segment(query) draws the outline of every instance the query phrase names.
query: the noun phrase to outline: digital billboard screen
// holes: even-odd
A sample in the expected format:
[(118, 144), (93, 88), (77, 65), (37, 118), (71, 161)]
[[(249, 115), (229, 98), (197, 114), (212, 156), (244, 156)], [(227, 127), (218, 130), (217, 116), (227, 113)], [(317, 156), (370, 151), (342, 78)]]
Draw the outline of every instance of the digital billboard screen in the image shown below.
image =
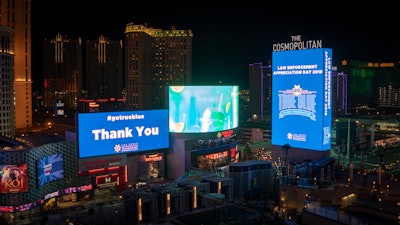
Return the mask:
[(80, 158), (109, 155), (114, 154), (129, 153), (133, 152), (169, 148), (168, 109), (161, 109), (159, 110), (127, 111), (111, 112), (78, 113), (77, 118), (77, 128), (79, 155)]
[(37, 173), (38, 185), (39, 187), (43, 186), (43, 185), (55, 180), (64, 178), (64, 164), (63, 155), (61, 154), (52, 154), (54, 155), (46, 156), (37, 161)]
[(322, 151), (330, 150), (331, 146), (331, 94), (332, 60), (332, 49), (322, 48), (313, 49), (273, 52), (272, 57), (272, 138), (272, 144), (282, 146), (286, 144), (290, 145), (291, 147)]
[(238, 127), (239, 86), (222, 86), (169, 86), (169, 131), (179, 133), (196, 133), (213, 132), (231, 129)]
[(26, 163), (21, 163), (23, 164), (13, 165), (0, 165), (1, 170), (0, 173), (1, 177), (0, 188), (0, 193), (12, 193), (27, 192), (28, 190), (28, 164)]

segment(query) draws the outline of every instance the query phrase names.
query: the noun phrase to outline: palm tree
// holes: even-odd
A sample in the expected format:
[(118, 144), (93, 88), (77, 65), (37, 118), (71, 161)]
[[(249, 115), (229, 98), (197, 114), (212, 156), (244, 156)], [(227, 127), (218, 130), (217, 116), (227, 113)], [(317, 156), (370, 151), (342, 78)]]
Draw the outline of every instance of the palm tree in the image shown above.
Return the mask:
[(244, 154), (241, 156), (242, 161), (243, 160), (248, 160), (252, 158), (251, 155), (251, 149), (249, 144), (246, 144), (245, 148), (244, 148), (242, 153)]
[(286, 170), (287, 174), (286, 179), (286, 183), (290, 182), (289, 181), (290, 171), (290, 164), (288, 158), (288, 150), (292, 147), (288, 144), (286, 144), (282, 146), (282, 149), (286, 150), (285, 151), (285, 156)]

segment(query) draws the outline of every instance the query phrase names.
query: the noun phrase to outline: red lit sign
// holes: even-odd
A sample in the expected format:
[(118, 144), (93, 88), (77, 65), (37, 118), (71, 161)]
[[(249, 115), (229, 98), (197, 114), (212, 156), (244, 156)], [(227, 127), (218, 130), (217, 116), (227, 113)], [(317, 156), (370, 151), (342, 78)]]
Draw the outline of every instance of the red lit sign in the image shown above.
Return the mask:
[(205, 157), (208, 159), (219, 159), (224, 157), (228, 157), (228, 153), (227, 151), (223, 151), (223, 152), (214, 153), (206, 155)]
[(234, 135), (234, 130), (223, 130), (225, 131), (221, 131), (221, 133), (222, 137), (227, 138), (232, 137), (233, 133)]
[(158, 152), (157, 154), (147, 155), (142, 155), (142, 157), (143, 161), (147, 162), (151, 162), (160, 161), (162, 160), (162, 154), (161, 156)]

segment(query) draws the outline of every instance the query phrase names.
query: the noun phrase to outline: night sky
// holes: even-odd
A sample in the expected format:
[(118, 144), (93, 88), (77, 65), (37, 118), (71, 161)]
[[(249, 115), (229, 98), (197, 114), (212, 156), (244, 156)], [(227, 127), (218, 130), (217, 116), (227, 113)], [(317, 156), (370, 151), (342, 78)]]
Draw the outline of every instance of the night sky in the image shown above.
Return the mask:
[(328, 6), (324, 3), (319, 6), (306, 2), (291, 3), (286, 1), (278, 4), (268, 2), (246, 1), (233, 2), (217, 1), (213, 3), (204, 2), (198, 3), (190, 1), (173, 3), (167, 2), (156, 3), (152, 1), (147, 4), (137, 4), (137, 1), (84, 1), (70, 0), (66, 1), (44, 0), (32, 0), (32, 55), (34, 88), (40, 83), (36, 79), (40, 79), (42, 60), (42, 42), (44, 38), (53, 38), (58, 33), (71, 37), (81, 37), (85, 40), (93, 40), (102, 35), (115, 40), (123, 40), (125, 25), (130, 22), (141, 25), (147, 23), (148, 27), (169, 30), (173, 25), (176, 29), (183, 30), (191, 29), (193, 33), (193, 83), (198, 85), (223, 83), (239, 85), (241, 90), (248, 88), (248, 65), (257, 62), (262, 62), (265, 66), (272, 57), (272, 45), (276, 43), (283, 43), (290, 42), (293, 35), (301, 35), (303, 40), (323, 40), (323, 47), (332, 48), (334, 66), (343, 59), (370, 61), (399, 61), (400, 46), (397, 35), (399, 28), (400, 15), (394, 6), (386, 3), (363, 5), (348, 6), (344, 5)]

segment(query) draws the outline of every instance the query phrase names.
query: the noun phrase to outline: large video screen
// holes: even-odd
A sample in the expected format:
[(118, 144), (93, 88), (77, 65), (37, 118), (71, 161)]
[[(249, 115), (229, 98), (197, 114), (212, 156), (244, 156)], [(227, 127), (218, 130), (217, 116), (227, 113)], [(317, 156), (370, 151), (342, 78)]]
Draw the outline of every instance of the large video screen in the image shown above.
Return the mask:
[(37, 171), (38, 187), (44, 186), (43, 185), (55, 180), (64, 178), (64, 164), (63, 155), (61, 154), (52, 154), (54, 155), (46, 156), (37, 161)]
[(77, 128), (79, 155), (80, 158), (109, 155), (114, 154), (129, 153), (133, 152), (169, 148), (168, 109), (162, 109), (160, 110), (126, 111), (110, 112), (78, 113), (77, 118)]
[(213, 132), (231, 129), (238, 127), (239, 86), (169, 86), (169, 131), (179, 133), (194, 133)]
[(321, 48), (316, 49), (273, 52), (272, 57), (272, 116), (272, 144), (282, 146), (287, 144), (292, 147), (323, 151), (331, 149), (331, 94), (332, 60), (332, 53), (331, 49)]
[(28, 168), (28, 164), (26, 163), (21, 163), (23, 164), (13, 165), (0, 165), (0, 169), (1, 169), (0, 173), (1, 177), (0, 188), (0, 193), (12, 193), (27, 192), (28, 190), (28, 173), (27, 175)]

